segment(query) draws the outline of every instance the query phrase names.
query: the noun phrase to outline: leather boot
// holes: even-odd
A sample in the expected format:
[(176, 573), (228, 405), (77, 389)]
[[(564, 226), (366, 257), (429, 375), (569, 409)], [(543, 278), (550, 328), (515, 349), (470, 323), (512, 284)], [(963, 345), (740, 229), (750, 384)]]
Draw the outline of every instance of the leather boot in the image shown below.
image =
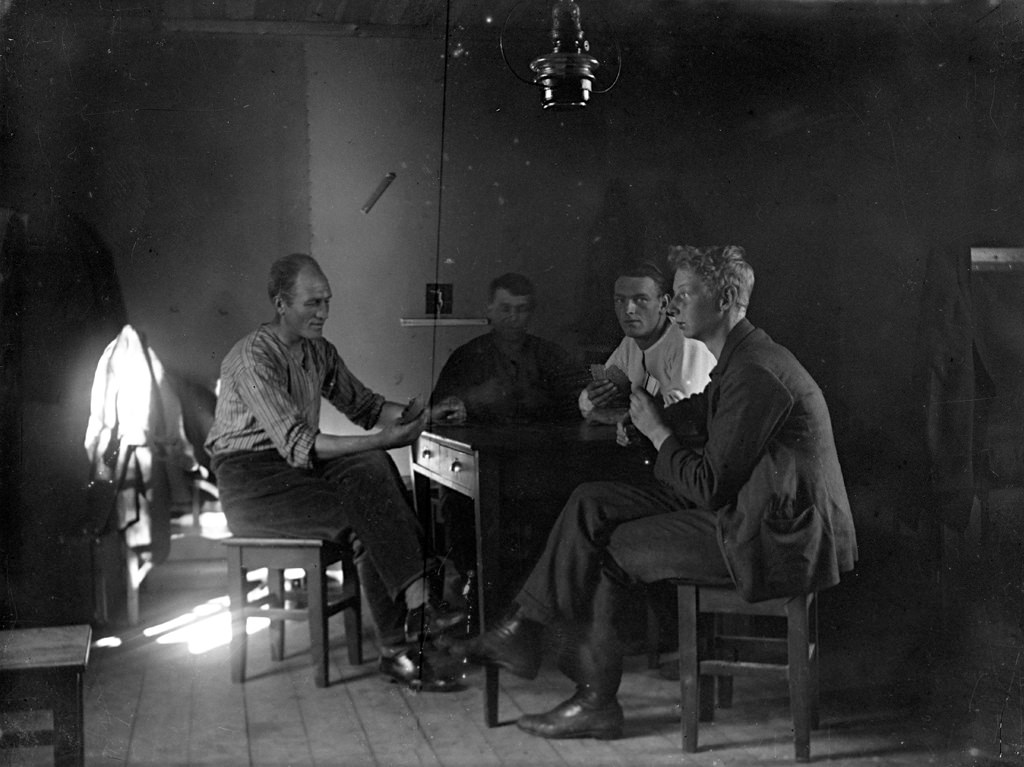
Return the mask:
[(517, 613), (494, 628), (477, 637), (467, 640), (453, 640), (447, 643), (450, 654), (474, 664), (497, 666), (525, 679), (534, 679), (538, 673), (542, 657), (542, 625)]
[(551, 739), (580, 738), (615, 739), (621, 737), (624, 718), (622, 709), (614, 695), (609, 698), (591, 687), (579, 685), (575, 695), (544, 714), (524, 715), (517, 722), (517, 726), (522, 730), (533, 735)]
[(616, 582), (604, 577), (595, 592), (593, 618), (582, 642), (576, 642), (575, 653), (563, 652), (558, 667), (578, 684), (576, 694), (546, 713), (521, 717), (518, 722), (520, 729), (540, 737), (551, 738), (574, 738), (591, 737), (603, 739), (617, 738), (621, 736), (623, 725), (623, 713), (616, 697), (621, 680), (623, 664), (623, 649), (615, 624), (621, 610), (625, 592)]
[(446, 664), (443, 657), (413, 646), (382, 648), (378, 670), (393, 681), (406, 685), (409, 689), (420, 692), (448, 692), (463, 689), (457, 672), (449, 658)]

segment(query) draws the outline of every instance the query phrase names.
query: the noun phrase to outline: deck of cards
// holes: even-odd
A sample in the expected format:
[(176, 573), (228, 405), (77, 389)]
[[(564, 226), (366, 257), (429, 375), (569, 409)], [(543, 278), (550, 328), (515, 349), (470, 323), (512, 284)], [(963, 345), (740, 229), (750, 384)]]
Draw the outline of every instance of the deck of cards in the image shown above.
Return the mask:
[(424, 410), (424, 404), (419, 396), (415, 396), (408, 401), (399, 418), (398, 423), (404, 425), (412, 422), (416, 420)]
[(625, 372), (615, 365), (606, 366), (601, 364), (594, 364), (590, 366), (592, 380), (599, 381), (608, 380), (614, 384), (616, 388), (622, 393), (628, 395), (631, 389), (631, 383)]

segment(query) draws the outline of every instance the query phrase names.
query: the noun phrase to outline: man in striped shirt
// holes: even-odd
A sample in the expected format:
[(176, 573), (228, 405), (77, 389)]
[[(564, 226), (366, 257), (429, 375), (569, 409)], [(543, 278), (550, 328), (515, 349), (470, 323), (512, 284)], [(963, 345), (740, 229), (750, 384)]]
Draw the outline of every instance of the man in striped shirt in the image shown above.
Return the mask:
[[(463, 623), (464, 615), (431, 598), (427, 574), (438, 565), (424, 549), (422, 531), (409, 504), (397, 470), (386, 451), (413, 443), (429, 420), (447, 418), (451, 407), (441, 404), (427, 409), (415, 401), (404, 407), (367, 388), (349, 370), (333, 345), (322, 337), (332, 291), (318, 263), (306, 254), (292, 254), (276, 261), (271, 269), (267, 292), (275, 309), (275, 318), (238, 341), (224, 359), (214, 423), (206, 443), (228, 525), (234, 535), (309, 538), (355, 543), (362, 583), (382, 644), (380, 671), (394, 679), (421, 690), (444, 691), (457, 688), (457, 675), (437, 668), (422, 651), (423, 641)], [(321, 398), (327, 400), (355, 424), (371, 432), (364, 435), (327, 434), (319, 430)]]

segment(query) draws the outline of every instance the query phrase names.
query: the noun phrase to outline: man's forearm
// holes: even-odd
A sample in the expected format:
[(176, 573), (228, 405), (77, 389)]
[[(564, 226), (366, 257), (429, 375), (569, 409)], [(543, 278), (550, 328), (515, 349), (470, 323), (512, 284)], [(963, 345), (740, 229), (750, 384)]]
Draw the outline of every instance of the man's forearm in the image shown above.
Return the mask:
[(319, 433), (315, 438), (314, 447), (317, 457), (322, 460), (327, 460), (345, 455), (349, 455), (361, 452), (386, 448), (380, 431), (364, 435), (338, 435)]
[(659, 425), (651, 429), (649, 434), (647, 435), (653, 446), (656, 451), (660, 449), (665, 440), (672, 436), (672, 433), (668, 427), (663, 424), (659, 424)]

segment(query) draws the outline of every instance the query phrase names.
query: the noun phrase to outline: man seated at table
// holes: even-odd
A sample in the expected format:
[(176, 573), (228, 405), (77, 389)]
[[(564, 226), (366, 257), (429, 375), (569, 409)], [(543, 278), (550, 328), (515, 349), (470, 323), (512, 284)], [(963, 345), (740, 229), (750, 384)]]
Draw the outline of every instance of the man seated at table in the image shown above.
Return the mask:
[[(703, 341), (718, 360), (707, 391), (666, 407), (638, 386), (632, 389), (629, 412), (633, 423), (658, 451), (655, 471), (660, 487), (611, 482), (584, 483), (575, 490), (550, 532), (545, 550), (516, 598), (517, 608), (496, 627), (473, 639), (453, 642), (450, 649), (455, 656), (506, 669), (527, 679), (536, 677), (541, 660), (543, 626), (555, 627), (571, 644), (559, 667), (576, 683), (576, 694), (548, 712), (520, 717), (519, 728), (545, 738), (620, 737), (624, 713), (617, 699), (623, 664), (622, 640), (616, 623), (628, 606), (631, 586), (678, 578), (701, 584), (734, 586), (748, 602), (806, 593), (836, 585), (842, 572), (853, 569), (857, 552), (854, 527), (827, 408), (821, 390), (793, 355), (745, 319), (755, 276), (740, 247), (676, 248), (669, 258), (675, 272), (670, 315), (688, 337)], [(697, 419), (707, 427), (704, 444), (688, 446), (677, 437), (678, 425)]]
[(642, 262), (625, 268), (619, 272), (614, 285), (613, 301), (616, 316), (625, 336), (603, 366), (593, 366), (598, 374), (579, 395), (578, 403), (581, 414), (587, 419), (607, 423), (616, 423), (625, 415), (631, 386), (639, 386), (668, 404), (704, 390), (716, 360), (703, 343), (685, 336), (678, 326), (670, 321), (667, 312), (671, 290), (664, 272), (653, 262)]
[[(585, 371), (572, 365), (568, 352), (556, 344), (528, 332), (535, 303), (535, 290), (531, 281), (519, 273), (506, 273), (491, 281), (486, 315), (492, 330), (455, 349), (443, 367), (432, 394), (432, 403), (449, 407), (456, 413), (449, 423), (500, 425), (545, 423), (576, 420), (576, 396), (583, 384)], [(544, 509), (550, 504), (546, 487), (534, 477), (524, 477), (521, 464), (515, 458), (504, 468), (522, 513), (503, 530), (502, 549), (509, 559), (503, 564), (513, 572), (525, 561), (532, 561), (543, 542), (542, 534), (533, 534), (534, 516), (545, 517)], [(444, 526), (447, 558), (462, 577), (476, 566), (472, 500), (457, 492), (441, 487), (438, 518)], [(546, 517), (557, 512), (557, 505)]]
[[(443, 405), (428, 409), (391, 402), (364, 386), (348, 369), (334, 345), (322, 337), (332, 293), (319, 264), (307, 254), (293, 254), (277, 260), (270, 269), (268, 292), (276, 316), (237, 342), (223, 360), (215, 417), (206, 442), (227, 523), (233, 535), (321, 539), (355, 544), (362, 586), (381, 641), (380, 671), (393, 679), (423, 691), (447, 691), (459, 687), (454, 669), (439, 670), (423, 651), (423, 641), (464, 623), (465, 614), (450, 608), (431, 596), (428, 573), (435, 566), (424, 548), (422, 531), (387, 450), (413, 443), (430, 419), (444, 419), (451, 412)], [(322, 397), (364, 430), (377, 429), (366, 435), (327, 434), (319, 430)]]
[(443, 402), (455, 409), (456, 414), (449, 420), (475, 423), (519, 423), (562, 420), (573, 416), (576, 395), (582, 376), (573, 366), (567, 352), (558, 345), (529, 333), (528, 329), (535, 302), (533, 284), (523, 275), (508, 272), (491, 281), (486, 315), (492, 329), (454, 350), (445, 364), (434, 387), (432, 402), (438, 404)]

